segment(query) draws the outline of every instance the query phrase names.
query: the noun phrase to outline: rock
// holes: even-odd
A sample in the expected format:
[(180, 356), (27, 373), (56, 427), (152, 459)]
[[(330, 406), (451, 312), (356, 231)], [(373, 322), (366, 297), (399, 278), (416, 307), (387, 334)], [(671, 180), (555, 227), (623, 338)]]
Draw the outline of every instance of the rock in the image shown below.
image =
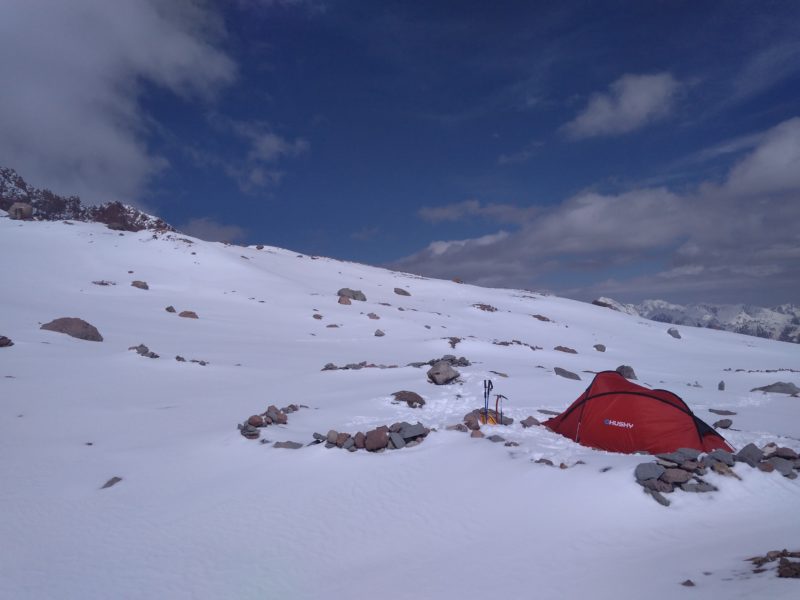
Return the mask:
[(774, 456), (765, 461), (770, 464), (782, 475), (789, 478), (794, 478), (798, 476), (794, 472), (794, 462), (786, 459)]
[(577, 351), (571, 348), (565, 346), (561, 346), (559, 345), (554, 348), (555, 351), (559, 351), (561, 352), (573, 354), (577, 354)]
[(718, 449), (708, 453), (708, 457), (723, 463), (729, 467), (734, 466), (735, 460), (732, 454), (728, 452), (723, 450)]
[(149, 290), (149, 287), (147, 283), (143, 281), (138, 280), (134, 280), (133, 282), (132, 280), (131, 286), (144, 290)]
[(487, 437), (486, 439), (490, 441), (496, 443), (503, 442), (507, 441), (504, 438), (499, 435), (495, 434), (492, 435)]
[(176, 355), (175, 360), (179, 362), (186, 362), (186, 359), (183, 357), (179, 355)]
[(398, 295), (405, 296), (411, 296), (410, 292), (404, 289), (395, 287), (397, 288), (394, 288), (394, 293)]
[(141, 356), (153, 359), (159, 358), (159, 355), (149, 350), (147, 346), (143, 344), (139, 344), (141, 345), (129, 347), (128, 350), (133, 350), (137, 352)]
[(302, 448), (303, 444), (297, 442), (291, 441), (285, 441), (283, 442), (275, 442), (273, 445), (274, 448), (299, 449)]
[(634, 370), (631, 366), (627, 365), (621, 365), (616, 368), (616, 372), (624, 377), (629, 380), (638, 380)]
[(667, 468), (660, 477), (662, 481), (673, 484), (679, 484), (688, 482), (692, 478), (692, 474), (685, 470), (678, 468)]
[(763, 472), (767, 472), (767, 473), (771, 472), (775, 470), (775, 466), (772, 463), (768, 462), (761, 462), (756, 465), (757, 468)]
[(554, 463), (550, 460), (546, 458), (540, 458), (534, 461), (535, 464), (543, 464), (549, 466), (554, 466)]
[(749, 443), (739, 450), (734, 457), (737, 461), (744, 462), (750, 466), (755, 467), (760, 462), (763, 457), (764, 452), (753, 443)]
[(663, 481), (659, 479), (649, 479), (638, 483), (645, 488), (651, 490), (663, 493), (673, 493), (675, 486), (670, 482)]
[(674, 338), (679, 339), (681, 339), (681, 336), (677, 328), (669, 328), (667, 331), (668, 334)]
[(413, 425), (404, 423), (397, 433), (406, 441), (409, 441), (417, 438), (426, 436), (430, 430), (420, 423), (417, 423)]
[(335, 441), (336, 446), (342, 448), (347, 441), (347, 440), (351, 438), (350, 434), (348, 433), (343, 432), (339, 433)]
[(596, 344), (593, 346), (596, 351), (601, 352), (605, 352), (606, 350), (606, 346), (602, 344)]
[(533, 314), (532, 317), (540, 321), (545, 322), (551, 322), (551, 319), (543, 315), (539, 314)]
[(405, 402), (409, 408), (419, 408), (425, 405), (425, 399), (415, 392), (410, 392), (407, 390), (400, 390), (399, 392), (395, 392), (391, 395), (399, 402)]
[(352, 437), (348, 437), (342, 445), (342, 449), (346, 450), (350, 450), (351, 448), (356, 449), (357, 449), (355, 445), (355, 439)]
[(327, 441), (327, 436), (324, 435), (317, 432), (316, 431), (313, 435), (314, 440), (318, 442)]
[(714, 428), (722, 429), (726, 429), (730, 428), (732, 424), (732, 420), (730, 419), (723, 419), (716, 421), (713, 425)]
[(62, 333), (81, 340), (102, 342), (103, 338), (95, 327), (87, 322), (79, 318), (69, 317), (65, 317), (56, 319), (41, 326), (40, 329)]
[(337, 431), (333, 430), (329, 430), (327, 434), (326, 439), (327, 442), (335, 445), (336, 442), (339, 435)]
[(248, 423), (238, 425), (241, 435), (249, 439), (258, 439), (260, 436), (260, 430), (253, 426)]
[(181, 317), (186, 318), (197, 319), (199, 318), (196, 312), (187, 310), (179, 313), (178, 316)]
[(386, 448), (388, 446), (389, 438), (388, 431), (384, 428), (377, 428), (366, 433), (365, 442), (365, 448), (369, 451), (374, 451)]
[(537, 426), (541, 424), (540, 423), (537, 419), (532, 416), (528, 416), (527, 418), (521, 421), (520, 422), (523, 428), (529, 428), (533, 426)]
[(657, 455), (659, 458), (679, 464), (689, 460), (696, 460), (701, 454), (699, 450), (688, 448), (681, 448), (671, 453), (662, 453)]
[(376, 329), (374, 333), (374, 336), (377, 337), (381, 337), (385, 336), (385, 332), (384, 332), (380, 329)]
[(459, 377), (460, 373), (451, 367), (450, 363), (445, 361), (441, 361), (431, 367), (431, 369), (426, 373), (430, 381), (437, 385), (444, 385), (453, 381)]
[(367, 314), (367, 317), (372, 320), (379, 320), (380, 318), (376, 313), (372, 312), (371, 312)]
[(166, 312), (173, 313), (177, 312), (176, 311), (176, 309), (172, 306), (170, 305), (165, 308)]
[(355, 447), (359, 449), (364, 449), (365, 445), (366, 435), (362, 432), (357, 432), (353, 438), (354, 440)]
[(652, 496), (654, 500), (655, 500), (660, 504), (667, 507), (670, 506), (670, 501), (663, 496), (660, 492), (646, 488), (643, 490), (648, 494)]
[(11, 339), (5, 336), (0, 336), (0, 348), (3, 347), (10, 347), (14, 345)]
[(475, 438), (483, 438), (484, 434), (479, 430), (481, 429), (477, 429), (472, 431), (471, 430), (470, 437)]
[(266, 412), (266, 416), (270, 418), (274, 423), (279, 424), (288, 424), (288, 416), (277, 408), (276, 406), (270, 405)]
[(569, 379), (574, 380), (581, 380), (581, 377), (575, 373), (559, 367), (554, 367), (554, 373), (559, 376)]
[(717, 409), (711, 408), (710, 407), (709, 412), (722, 416), (733, 416), (737, 415), (737, 413), (733, 411), (721, 409)]
[(316, 313), (312, 315), (312, 319), (313, 318), (317, 320), (322, 320), (324, 316), (318, 313)]
[(339, 304), (344, 305), (351, 305), (352, 303), (350, 299), (350, 298), (343, 296), (339, 296), (338, 301)]
[(725, 389), (725, 383), (724, 381), (720, 381), (718, 384), (718, 390), (720, 391), (724, 391)]
[(701, 482), (695, 483), (691, 482), (687, 482), (680, 485), (681, 490), (692, 493), (704, 493), (709, 492), (718, 491), (718, 488), (706, 482)]
[(343, 297), (358, 301), (366, 301), (367, 299), (363, 292), (359, 290), (355, 290), (348, 288), (342, 288), (336, 293), (340, 298)]
[(400, 449), (405, 447), (406, 443), (402, 436), (398, 433), (392, 431), (389, 435), (390, 440), (395, 449)]
[(122, 481), (122, 477), (120, 477), (115, 476), (111, 478), (99, 489), (105, 489), (109, 488)]
[(253, 415), (248, 418), (247, 423), (248, 424), (254, 427), (262, 427), (265, 425), (263, 417), (259, 415)]
[(787, 447), (778, 447), (774, 453), (774, 456), (781, 458), (790, 460), (794, 460), (798, 458), (798, 453), (792, 449)]
[(562, 413), (559, 412), (546, 409), (537, 409), (537, 412), (548, 415), (557, 416)]
[(665, 472), (665, 468), (653, 462), (648, 462), (646, 463), (641, 463), (636, 466), (634, 473), (636, 480), (640, 482), (650, 479), (658, 479)]
[(479, 418), (477, 414), (470, 414), (465, 417), (464, 422), (465, 426), (470, 430), (480, 430), (480, 423)]
[(689, 587), (693, 587), (696, 585), (691, 579), (687, 579), (680, 584), (683, 586)]
[(772, 384), (752, 389), (751, 392), (760, 391), (767, 393), (779, 393), (792, 395), (800, 393), (800, 389), (794, 383), (781, 382), (777, 382)]
[(463, 424), (459, 423), (460, 424), (451, 425), (446, 427), (446, 430), (453, 431), (467, 432), (468, 428)]
[(762, 450), (764, 453), (763, 459), (769, 458), (774, 455), (778, 447), (776, 443), (770, 442), (763, 447)]
[(781, 578), (800, 578), (800, 562), (794, 561), (790, 561), (788, 558), (782, 557), (779, 560), (777, 571), (777, 576)]

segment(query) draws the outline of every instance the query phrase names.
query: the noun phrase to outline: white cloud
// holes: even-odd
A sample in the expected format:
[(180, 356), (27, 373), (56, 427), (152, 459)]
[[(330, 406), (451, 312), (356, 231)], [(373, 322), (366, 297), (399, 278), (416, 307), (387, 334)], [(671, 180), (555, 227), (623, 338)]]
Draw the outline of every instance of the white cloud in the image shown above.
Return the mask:
[(167, 164), (164, 159), (152, 153), (147, 146), (148, 118), (138, 100), (145, 84), (159, 87), (186, 98), (211, 99), (218, 89), (234, 80), (237, 70), (231, 59), (215, 45), (224, 32), (218, 19), (200, 4), (189, 1), (130, 0), (122, 3), (99, 0), (40, 0), (5, 0), (0, 21), (0, 81), (4, 82), (0, 100), (0, 164), (15, 168), (34, 185), (48, 187), (64, 194), (78, 194), (87, 201), (96, 203), (110, 200), (135, 201), (150, 178)]
[(208, 241), (219, 241), (234, 242), (239, 241), (245, 238), (247, 233), (245, 229), (236, 225), (227, 225), (219, 223), (208, 217), (192, 218), (189, 221), (178, 227), (179, 230), (189, 235)]
[(585, 109), (578, 114), (574, 119), (563, 126), (562, 130), (570, 139), (580, 139), (598, 136), (625, 134), (640, 128), (652, 122), (665, 117), (671, 112), (682, 86), (669, 72), (650, 75), (625, 75), (611, 84), (607, 92), (594, 94)]
[(422, 219), (430, 223), (451, 222), (459, 221), (468, 218), (483, 217), (497, 222), (514, 223), (523, 221), (527, 219), (539, 209), (528, 207), (520, 207), (508, 204), (484, 203), (474, 199), (470, 199), (460, 202), (430, 207), (426, 206), (419, 209), (417, 214)]

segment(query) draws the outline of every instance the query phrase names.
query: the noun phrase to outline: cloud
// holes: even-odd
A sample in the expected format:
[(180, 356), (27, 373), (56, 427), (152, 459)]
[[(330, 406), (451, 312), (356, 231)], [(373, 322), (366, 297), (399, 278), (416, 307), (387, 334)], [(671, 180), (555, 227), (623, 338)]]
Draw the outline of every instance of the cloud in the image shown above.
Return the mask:
[[(676, 301), (721, 301), (772, 304), (791, 301), (800, 294), (800, 151), (800, 119), (790, 119), (758, 135), (759, 143), (730, 167), (722, 182), (705, 182), (688, 191), (675, 192), (665, 187), (643, 188), (616, 194), (581, 193), (538, 213), (529, 213), (515, 229), (473, 239), (437, 242), (393, 264), (393, 268), (440, 278), (458, 277), (480, 285), (523, 288), (546, 287), (587, 301), (598, 295), (624, 295), (630, 302), (657, 295)], [(464, 215), (477, 205), (460, 203)]]
[(537, 150), (545, 144), (540, 141), (533, 141), (525, 146), (519, 151), (507, 154), (502, 154), (498, 157), (497, 162), (500, 166), (508, 165), (521, 164), (526, 162), (536, 155)]
[(758, 52), (748, 60), (734, 81), (734, 94), (732, 100), (739, 101), (751, 98), (768, 90), (784, 80), (794, 76), (800, 71), (800, 42), (792, 40), (776, 43)]
[(625, 75), (611, 84), (607, 93), (594, 93), (585, 109), (562, 127), (563, 133), (569, 138), (574, 140), (600, 136), (626, 134), (665, 117), (671, 113), (682, 86), (669, 72), (650, 75)]
[(35, 185), (51, 188), (63, 194), (78, 194), (91, 204), (115, 199), (133, 203), (150, 179), (168, 164), (147, 147), (148, 119), (139, 101), (145, 86), (154, 86), (188, 99), (211, 100), (217, 90), (235, 80), (236, 64), (216, 45), (225, 33), (219, 20), (200, 3), (184, 1), (131, 0), (123, 3), (86, 0), (31, 2), (27, 0), (6, 0), (0, 22), (0, 79), (4, 82), (0, 102), (0, 163), (15, 168)]
[(474, 217), (482, 217), (498, 222), (513, 223), (526, 220), (539, 209), (532, 207), (519, 207), (508, 204), (497, 204), (493, 203), (483, 204), (477, 200), (471, 199), (461, 202), (431, 207), (427, 206), (420, 208), (417, 214), (422, 219), (430, 223), (453, 222)]
[(236, 225), (227, 225), (218, 223), (209, 217), (200, 217), (191, 219), (182, 225), (178, 227), (179, 230), (189, 235), (208, 241), (219, 241), (234, 242), (243, 240), (247, 234), (245, 229)]

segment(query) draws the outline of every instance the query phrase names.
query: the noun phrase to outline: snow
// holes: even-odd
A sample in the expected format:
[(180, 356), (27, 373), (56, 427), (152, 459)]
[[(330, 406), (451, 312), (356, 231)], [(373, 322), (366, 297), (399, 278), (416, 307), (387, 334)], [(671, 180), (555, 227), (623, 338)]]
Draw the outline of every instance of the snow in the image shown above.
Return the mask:
[[(779, 380), (800, 384), (800, 372), (761, 373), (748, 371), (798, 367), (800, 346), (720, 331), (682, 327), (682, 340), (671, 338), (661, 324), (584, 303), (517, 290), (495, 290), (413, 276), (269, 247), (260, 250), (205, 242), (176, 234), (123, 233), (90, 223), (19, 222), (0, 217), (0, 273), (3, 283), (0, 332), (16, 344), (0, 351), (0, 598), (349, 598), (545, 598), (797, 598), (798, 582), (751, 572), (745, 558), (774, 549), (800, 549), (800, 482), (738, 466), (743, 481), (712, 475), (708, 479), (721, 490), (710, 494), (672, 493), (668, 509), (653, 502), (633, 480), (633, 467), (644, 458), (594, 451), (539, 427), (523, 430), (517, 421), (542, 409), (563, 410), (587, 387), (593, 372), (632, 364), (642, 384), (674, 390), (709, 424), (717, 419), (707, 408), (733, 409), (734, 429), (723, 433), (734, 446), (775, 441), (800, 450), (800, 399), (749, 390)], [(250, 415), (291, 403), (309, 406), (289, 415), (289, 424), (261, 430), (267, 440), (310, 442), (313, 431), (361, 431), (403, 419), (436, 428), (420, 446), (378, 454), (311, 447), (287, 451), (242, 438), (235, 426)], [(495, 429), (519, 447), (508, 447), (443, 429), (483, 402), (482, 380), (491, 378), (516, 424)], [(474, 364), (460, 368), (462, 384), (437, 387), (426, 382), (425, 371), (404, 365), (448, 354), (467, 357)], [(41, 324), (61, 316), (81, 317), (97, 327), (105, 339), (97, 344), (38, 329)], [(419, 392), (428, 401), (422, 410), (391, 403), (391, 393), (403, 389)], [(339, 306), (335, 294), (342, 286), (363, 290), (369, 300)], [(362, 361), (399, 368), (321, 371), (323, 365)], [(142, 342), (162, 357), (152, 361), (127, 349)], [(578, 373), (582, 382), (554, 376), (556, 365)], [(199, 319), (183, 319), (163, 308), (197, 311)], [(543, 350), (492, 344), (516, 339)], [(569, 466), (565, 470), (533, 463), (541, 457)], [(211, 362), (208, 366), (174, 361), (177, 355)], [(148, 292), (129, 286), (135, 278), (149, 283)], [(575, 356), (552, 350), (558, 344), (577, 349)], [(109, 489), (99, 489), (113, 475), (124, 479)], [(464, 338), (453, 350), (446, 339), (452, 336)], [(690, 590), (679, 585), (688, 577), (698, 585)], [(498, 312), (480, 311), (477, 303), (491, 304)], [(395, 286), (412, 292), (408, 298), (393, 293)]]

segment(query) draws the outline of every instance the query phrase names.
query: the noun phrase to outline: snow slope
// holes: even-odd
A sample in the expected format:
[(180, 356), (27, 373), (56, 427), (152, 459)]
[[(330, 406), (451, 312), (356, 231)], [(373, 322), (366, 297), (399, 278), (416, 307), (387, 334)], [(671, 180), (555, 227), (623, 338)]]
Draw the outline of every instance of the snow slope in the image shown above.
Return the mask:
[[(563, 410), (587, 387), (593, 372), (632, 364), (642, 383), (678, 392), (701, 418), (713, 423), (712, 406), (738, 412), (726, 437), (735, 446), (774, 440), (800, 450), (800, 399), (748, 390), (780, 380), (800, 384), (800, 372), (746, 372), (800, 367), (800, 346), (719, 331), (684, 327), (681, 341), (668, 336), (664, 325), (579, 302), (513, 290), (494, 290), (429, 279), (267, 247), (259, 249), (202, 242), (176, 234), (119, 233), (93, 223), (17, 222), (0, 214), (0, 332), (16, 344), (0, 352), (0, 598), (383, 598), (686, 598), (797, 598), (800, 582), (750, 572), (744, 558), (778, 548), (800, 549), (800, 482), (738, 466), (742, 481), (710, 475), (719, 492), (707, 494), (672, 493), (669, 509), (656, 504), (635, 482), (631, 471), (642, 457), (592, 451), (540, 427), (523, 430), (517, 421), (542, 409)], [(375, 454), (313, 446), (287, 451), (242, 438), (235, 425), (270, 405), (305, 404), (286, 424), (262, 430), (267, 440), (310, 442), (314, 431), (362, 431), (403, 419), (438, 428), (418, 447)], [(492, 378), (515, 425), (496, 428), (515, 448), (443, 429), (482, 404), (482, 380)], [(438, 387), (426, 382), (425, 370), (403, 366), (452, 353), (469, 358), (459, 384)], [(82, 317), (100, 329), (104, 342), (89, 342), (38, 329), (41, 324), (62, 316)], [(428, 403), (420, 410), (391, 403), (391, 393), (403, 389), (419, 392)], [(343, 286), (363, 290), (368, 301), (339, 306), (335, 292)], [(323, 371), (322, 366), (362, 361), (399, 368)], [(127, 349), (142, 342), (162, 357), (152, 361)], [(581, 374), (582, 382), (554, 376), (556, 365)], [(184, 319), (163, 309), (196, 310), (200, 319)], [(570, 467), (563, 470), (531, 462), (541, 457)], [(543, 349), (493, 345), (514, 339)], [(206, 366), (174, 360), (175, 354), (211, 362)], [(113, 475), (124, 479), (110, 489), (98, 489)], [(129, 286), (134, 279), (147, 281), (149, 291)], [(552, 350), (558, 344), (576, 349), (577, 355)], [(445, 338), (464, 337), (453, 351)], [(689, 577), (698, 585), (688, 590), (679, 584)], [(478, 310), (476, 303), (493, 305), (497, 312)], [(394, 294), (395, 286), (409, 290), (411, 297)]]

